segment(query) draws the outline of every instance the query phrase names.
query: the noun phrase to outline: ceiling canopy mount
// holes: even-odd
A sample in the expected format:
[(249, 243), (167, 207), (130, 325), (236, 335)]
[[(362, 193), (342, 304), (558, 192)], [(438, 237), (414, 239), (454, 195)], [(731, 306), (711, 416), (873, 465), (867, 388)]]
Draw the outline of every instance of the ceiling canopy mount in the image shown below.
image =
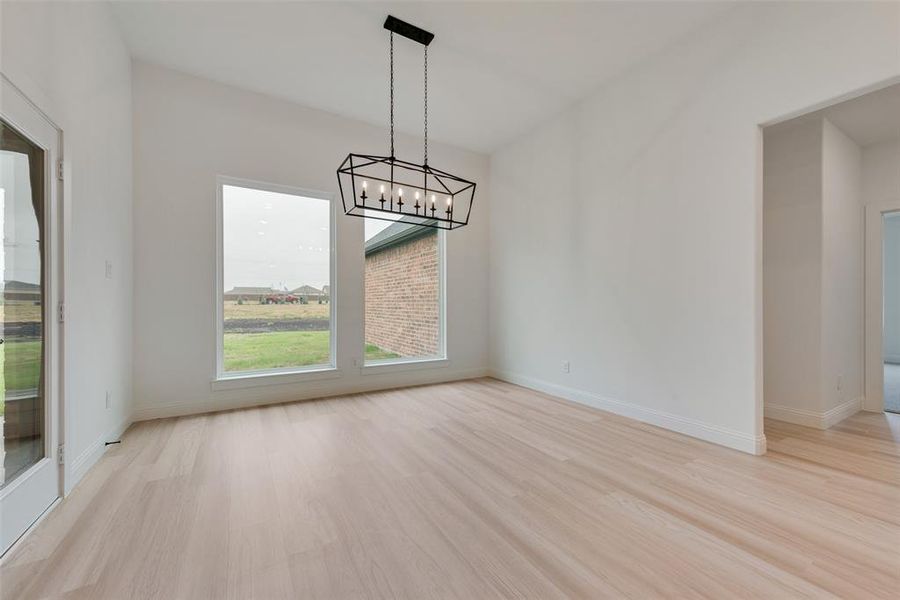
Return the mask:
[(392, 32), (419, 43), (427, 47), (434, 38), (434, 34), (418, 27), (396, 18), (389, 14), (384, 23), (384, 28)]

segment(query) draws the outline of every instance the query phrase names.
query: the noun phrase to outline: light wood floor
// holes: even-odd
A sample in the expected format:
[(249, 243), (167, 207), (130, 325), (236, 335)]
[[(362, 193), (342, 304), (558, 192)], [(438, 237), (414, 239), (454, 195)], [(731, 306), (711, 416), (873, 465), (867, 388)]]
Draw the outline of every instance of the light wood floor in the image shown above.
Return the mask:
[(826, 433), (775, 422), (768, 423), (769, 455), (754, 457), (488, 379), (136, 424), (2, 566), (0, 577), (3, 598), (461, 598), (672, 598), (795, 597), (898, 598), (900, 578), (900, 416), (861, 413)]

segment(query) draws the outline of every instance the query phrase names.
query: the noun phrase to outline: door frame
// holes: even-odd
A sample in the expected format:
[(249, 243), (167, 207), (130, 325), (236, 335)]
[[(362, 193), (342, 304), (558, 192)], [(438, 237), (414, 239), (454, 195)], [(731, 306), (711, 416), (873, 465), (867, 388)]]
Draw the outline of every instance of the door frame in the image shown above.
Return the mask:
[[(63, 451), (66, 439), (65, 398), (66, 380), (64, 374), (65, 356), (64, 307), (66, 243), (68, 224), (66, 205), (64, 201), (65, 180), (63, 130), (56, 122), (4, 73), (0, 72), (0, 86), (7, 97), (12, 96), (21, 109), (25, 107), (33, 116), (19, 121), (3, 113), (3, 118), (46, 152), (47, 158), (44, 167), (46, 185), (44, 203), (44, 233), (47, 237), (45, 246), (43, 270), (47, 289), (43, 309), (43, 320), (46, 368), (45, 373), (45, 423), (44, 458), (24, 472), (9, 486), (3, 489), (3, 496), (13, 493), (45, 461), (51, 461), (56, 471), (56, 498), (45, 509), (5, 551), (0, 547), (0, 557), (5, 559), (64, 496), (66, 488), (66, 463)], [(54, 130), (56, 135), (55, 147), (46, 147), (35, 139), (32, 133), (39, 121)]]
[(900, 211), (900, 197), (893, 200), (867, 205), (865, 209), (865, 398), (863, 410), (883, 413), (884, 407), (883, 308), (883, 254), (884, 250), (883, 219), (885, 214)]

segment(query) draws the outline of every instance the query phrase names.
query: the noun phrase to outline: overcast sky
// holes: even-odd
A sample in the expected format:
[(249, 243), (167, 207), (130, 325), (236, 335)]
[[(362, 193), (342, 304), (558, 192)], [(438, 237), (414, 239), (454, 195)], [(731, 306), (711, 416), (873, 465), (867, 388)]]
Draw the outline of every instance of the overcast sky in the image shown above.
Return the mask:
[(234, 287), (257, 286), (291, 290), (302, 285), (310, 285), (319, 289), (329, 283), (329, 202), (324, 200), (225, 185), (223, 192), (224, 289), (228, 290)]
[(32, 193), (30, 181), (28, 156), (19, 152), (0, 151), (0, 230), (2, 230), (3, 242), (0, 246), (0, 269), (3, 281), (19, 281), (36, 284), (40, 282), (41, 261), (39, 243), (39, 226), (32, 202)]
[[(224, 291), (237, 287), (269, 287), (292, 290), (302, 285), (310, 285), (319, 289), (329, 283), (329, 205), (325, 200), (225, 185), (223, 191)], [(369, 239), (390, 225), (390, 221), (365, 219), (365, 240)]]

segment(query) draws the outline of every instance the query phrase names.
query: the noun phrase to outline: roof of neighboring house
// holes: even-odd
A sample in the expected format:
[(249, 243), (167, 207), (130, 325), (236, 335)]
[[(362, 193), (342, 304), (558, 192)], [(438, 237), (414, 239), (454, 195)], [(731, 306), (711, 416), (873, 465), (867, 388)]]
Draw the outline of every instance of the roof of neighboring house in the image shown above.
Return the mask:
[(277, 293), (282, 293), (270, 287), (241, 287), (237, 286), (228, 291), (224, 294), (233, 295), (265, 295)]
[(312, 295), (323, 294), (322, 290), (316, 288), (308, 285), (302, 285), (290, 291), (291, 294)]
[(431, 227), (423, 226), (403, 220), (392, 223), (392, 224), (365, 242), (365, 254), (366, 256), (397, 245), (409, 241), (431, 234), (436, 234), (437, 230)]
[(5, 282), (0, 281), (0, 289), (6, 292), (12, 292), (39, 293), (41, 292), (41, 288), (40, 284), (19, 281), (17, 280), (10, 280)]

